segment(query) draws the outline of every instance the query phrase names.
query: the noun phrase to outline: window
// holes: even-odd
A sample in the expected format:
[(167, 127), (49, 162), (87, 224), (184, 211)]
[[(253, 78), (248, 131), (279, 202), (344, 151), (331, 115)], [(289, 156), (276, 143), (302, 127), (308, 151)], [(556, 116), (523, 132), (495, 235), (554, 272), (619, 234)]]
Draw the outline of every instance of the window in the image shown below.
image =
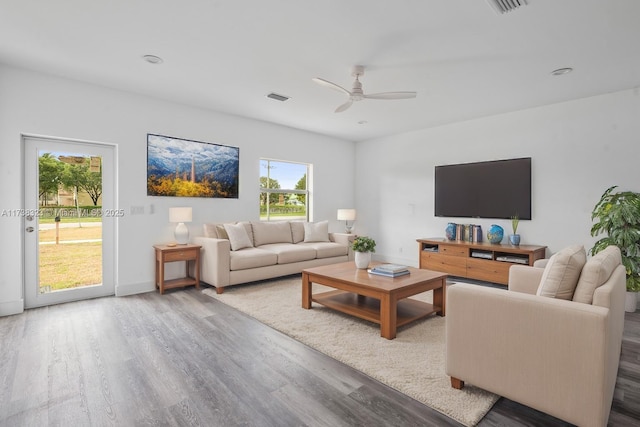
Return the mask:
[(287, 219), (308, 220), (309, 194), (307, 180), (309, 169), (309, 164), (261, 159), (260, 164), (260, 220), (265, 221), (273, 221)]

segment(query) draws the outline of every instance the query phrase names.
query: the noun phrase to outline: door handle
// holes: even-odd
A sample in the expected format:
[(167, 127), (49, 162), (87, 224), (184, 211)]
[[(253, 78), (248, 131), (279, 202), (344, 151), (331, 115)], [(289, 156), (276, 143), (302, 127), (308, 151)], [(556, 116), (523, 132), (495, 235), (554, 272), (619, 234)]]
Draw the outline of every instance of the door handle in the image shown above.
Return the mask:
[(30, 226), (26, 228), (26, 231), (30, 233), (34, 231), (35, 230), (34, 227)]

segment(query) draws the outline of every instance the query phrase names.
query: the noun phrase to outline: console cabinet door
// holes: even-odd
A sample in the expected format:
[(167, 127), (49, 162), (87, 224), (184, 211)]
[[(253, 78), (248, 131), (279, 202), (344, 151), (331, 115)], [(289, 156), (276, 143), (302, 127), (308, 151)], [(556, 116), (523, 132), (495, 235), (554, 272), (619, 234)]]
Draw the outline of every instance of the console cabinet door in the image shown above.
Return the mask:
[(467, 260), (467, 277), (480, 280), (507, 285), (508, 283), (509, 269), (513, 264), (508, 262), (494, 261), (479, 259), (470, 259)]
[(424, 258), (424, 268), (447, 273), (454, 276), (459, 276), (463, 277), (467, 275), (467, 268), (466, 264), (467, 260), (465, 257), (437, 254), (423, 253), (421, 258)]

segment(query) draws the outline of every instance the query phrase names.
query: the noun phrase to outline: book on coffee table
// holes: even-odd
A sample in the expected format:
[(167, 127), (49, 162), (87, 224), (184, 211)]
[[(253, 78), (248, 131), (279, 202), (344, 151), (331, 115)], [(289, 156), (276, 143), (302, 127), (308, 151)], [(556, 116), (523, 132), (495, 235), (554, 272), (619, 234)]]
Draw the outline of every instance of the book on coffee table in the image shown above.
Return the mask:
[(385, 270), (381, 270), (377, 268), (379, 267), (376, 267), (366, 270), (371, 274), (383, 276), (388, 277), (397, 277), (407, 275), (411, 273), (408, 269), (396, 271), (397, 272), (390, 272)]
[(391, 273), (395, 273), (408, 271), (407, 265), (403, 265), (387, 263), (388, 264), (383, 264), (375, 266), (374, 269), (378, 271)]

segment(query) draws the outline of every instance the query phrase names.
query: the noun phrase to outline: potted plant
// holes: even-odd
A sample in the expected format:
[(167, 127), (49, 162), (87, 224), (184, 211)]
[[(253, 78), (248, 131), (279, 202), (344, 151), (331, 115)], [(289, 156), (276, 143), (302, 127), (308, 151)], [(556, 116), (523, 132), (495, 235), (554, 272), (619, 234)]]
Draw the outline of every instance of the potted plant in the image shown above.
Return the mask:
[(515, 215), (511, 217), (511, 221), (513, 232), (513, 234), (509, 236), (510, 243), (513, 245), (518, 246), (520, 243), (520, 236), (521, 235), (517, 234), (517, 230), (519, 223), (519, 217), (517, 213), (516, 215)]
[(371, 261), (371, 253), (375, 252), (376, 241), (371, 238), (366, 236), (359, 236), (354, 239), (352, 244), (352, 248), (355, 253), (355, 263), (357, 268), (362, 269), (366, 269)]
[(626, 269), (626, 278), (627, 298), (624, 310), (632, 312), (636, 310), (637, 302), (637, 293), (640, 289), (640, 193), (628, 191), (618, 192), (612, 192), (618, 186), (613, 186), (606, 190), (592, 212), (592, 220), (598, 219), (591, 229), (591, 236), (596, 236), (602, 233), (608, 234), (596, 242), (590, 251), (593, 256), (610, 245), (615, 245), (621, 250), (622, 262)]

